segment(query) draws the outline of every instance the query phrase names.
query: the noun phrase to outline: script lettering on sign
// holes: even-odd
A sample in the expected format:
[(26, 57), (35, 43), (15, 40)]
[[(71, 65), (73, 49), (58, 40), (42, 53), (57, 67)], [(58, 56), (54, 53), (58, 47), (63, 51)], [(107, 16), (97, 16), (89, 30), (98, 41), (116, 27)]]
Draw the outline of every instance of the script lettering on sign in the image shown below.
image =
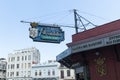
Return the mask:
[(40, 42), (46, 42), (55, 43), (59, 43), (64, 40), (64, 31), (61, 31), (63, 30), (59, 28), (61, 27), (44, 26), (37, 25), (39, 26), (32, 28), (30, 28), (30, 38), (34, 39), (33, 40), (33, 41)]

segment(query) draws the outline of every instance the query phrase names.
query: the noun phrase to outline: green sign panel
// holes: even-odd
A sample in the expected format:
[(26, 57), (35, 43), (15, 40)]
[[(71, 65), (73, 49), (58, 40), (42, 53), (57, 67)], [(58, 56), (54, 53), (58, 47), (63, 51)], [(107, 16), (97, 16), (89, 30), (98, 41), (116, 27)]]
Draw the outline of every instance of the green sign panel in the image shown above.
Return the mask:
[(33, 40), (33, 41), (40, 42), (46, 42), (55, 43), (59, 43), (64, 40), (64, 30), (63, 32), (61, 28), (60, 30), (60, 27), (46, 26), (45, 26), (41, 25), (43, 26), (39, 25), (38, 26), (30, 28), (29, 30), (30, 32), (30, 38), (34, 39)]

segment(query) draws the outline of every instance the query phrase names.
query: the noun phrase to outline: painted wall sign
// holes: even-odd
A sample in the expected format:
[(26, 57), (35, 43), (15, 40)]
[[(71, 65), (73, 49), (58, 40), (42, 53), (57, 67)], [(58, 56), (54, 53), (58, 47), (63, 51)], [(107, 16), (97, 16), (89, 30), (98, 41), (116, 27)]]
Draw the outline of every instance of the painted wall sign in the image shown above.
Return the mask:
[(95, 40), (84, 43), (82, 43), (75, 45), (71, 47), (72, 51), (71, 49), (72, 53), (74, 53), (87, 50), (93, 49), (106, 46), (112, 45), (120, 43), (120, 34), (116, 34), (111, 36), (103, 38), (102, 38)]
[(72, 53), (74, 53), (87, 50), (93, 49), (98, 47), (102, 47), (104, 43), (103, 40), (104, 39), (100, 39), (98, 40), (91, 41), (89, 42), (83, 43), (76, 45), (75, 45), (71, 47), (72, 49)]
[(33, 28), (29, 28), (30, 33), (29, 31), (30, 36), (29, 34), (30, 38), (34, 39), (33, 40), (33, 41), (40, 42), (46, 42), (55, 43), (59, 43), (64, 40), (64, 30), (63, 32), (61, 28), (60, 30), (60, 27), (46, 26), (41, 26), (39, 25)]
[(120, 43), (120, 34), (114, 34), (116, 35), (111, 35), (111, 36), (98, 39), (83, 43), (80, 43), (72, 46), (66, 50), (62, 52), (62, 53), (57, 56), (57, 61), (58, 61), (70, 55), (75, 53), (80, 52), (87, 50), (94, 49), (102, 47), (107, 46), (118, 44)]

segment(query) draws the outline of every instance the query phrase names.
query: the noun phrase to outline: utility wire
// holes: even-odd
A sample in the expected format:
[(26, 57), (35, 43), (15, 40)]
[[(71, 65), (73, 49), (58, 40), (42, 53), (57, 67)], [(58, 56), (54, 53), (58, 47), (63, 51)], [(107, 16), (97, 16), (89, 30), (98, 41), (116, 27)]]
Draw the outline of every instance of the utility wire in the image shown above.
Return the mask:
[(93, 16), (102, 20), (108, 20), (100, 16), (92, 14), (87, 12), (82, 12), (84, 11), (77, 10), (79, 13), (88, 14), (86, 15)]
[(64, 11), (66, 10), (63, 11), (55, 12), (47, 14), (37, 17), (30, 18), (26, 19), (24, 19), (25, 21), (28, 20), (26, 21), (30, 20), (34, 19), (32, 20), (39, 19), (37, 22), (45, 21), (49, 20), (54, 19), (58, 16), (60, 16), (62, 14), (67, 14), (65, 13), (69, 11)]

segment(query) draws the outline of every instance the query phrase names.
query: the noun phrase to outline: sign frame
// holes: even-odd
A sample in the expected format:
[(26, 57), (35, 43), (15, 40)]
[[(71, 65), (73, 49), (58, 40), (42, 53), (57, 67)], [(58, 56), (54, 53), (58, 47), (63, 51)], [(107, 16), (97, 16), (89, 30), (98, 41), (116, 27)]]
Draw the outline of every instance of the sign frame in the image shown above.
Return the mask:
[(59, 27), (46, 25), (37, 25), (39, 26), (29, 28), (30, 33), (29, 31), (29, 36), (32, 40), (33, 38), (33, 41), (38, 42), (42, 42), (55, 43), (61, 43), (59, 42), (64, 41), (64, 31), (61, 31), (63, 30)]

